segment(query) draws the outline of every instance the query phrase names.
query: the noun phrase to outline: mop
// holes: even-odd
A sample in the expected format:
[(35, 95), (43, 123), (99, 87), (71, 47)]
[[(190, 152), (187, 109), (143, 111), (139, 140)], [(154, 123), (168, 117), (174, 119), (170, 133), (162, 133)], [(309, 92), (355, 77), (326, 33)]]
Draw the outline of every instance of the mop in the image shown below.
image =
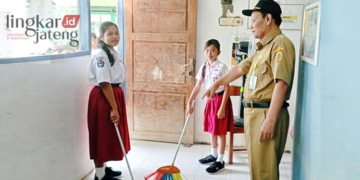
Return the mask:
[[(188, 114), (186, 120), (185, 124), (182, 131), (177, 147), (177, 149), (173, 160), (171, 165), (165, 166), (159, 168), (154, 172), (145, 176), (145, 180), (183, 180), (180, 170), (178, 167), (174, 166), (175, 160), (177, 156), (180, 146), (181, 142), (187, 126), (189, 120), (190, 114)], [(193, 108), (195, 100), (194, 102), (193, 100), (191, 107), (192, 108)]]
[(134, 180), (134, 178), (129, 164), (125, 150), (122, 140), (117, 124), (118, 123), (114, 123), (114, 124), (117, 134), (122, 150), (123, 153), (126, 161), (129, 172), (132, 180)]

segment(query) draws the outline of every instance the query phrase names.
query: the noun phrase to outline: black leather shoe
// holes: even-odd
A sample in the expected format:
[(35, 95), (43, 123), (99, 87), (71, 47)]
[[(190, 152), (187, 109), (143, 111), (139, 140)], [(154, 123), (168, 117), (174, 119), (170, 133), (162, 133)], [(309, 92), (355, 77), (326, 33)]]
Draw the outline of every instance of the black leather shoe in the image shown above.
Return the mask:
[(115, 171), (111, 169), (113, 168), (109, 167), (105, 167), (105, 173), (107, 176), (114, 177), (121, 176), (122, 172), (120, 171)]

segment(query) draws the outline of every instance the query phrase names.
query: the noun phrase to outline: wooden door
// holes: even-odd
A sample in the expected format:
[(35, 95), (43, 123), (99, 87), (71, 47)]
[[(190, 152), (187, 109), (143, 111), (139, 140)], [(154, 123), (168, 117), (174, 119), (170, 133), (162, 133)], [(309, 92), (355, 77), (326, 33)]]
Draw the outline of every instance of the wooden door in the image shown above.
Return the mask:
[[(126, 52), (125, 57), (127, 72), (126, 85), (127, 109), (130, 135), (132, 139), (137, 139), (167, 142), (178, 142), (183, 127), (185, 123), (185, 113), (187, 101), (194, 86), (195, 79), (193, 73), (189, 75), (183, 73), (193, 69), (187, 64), (191, 64), (195, 70), (195, 61), (191, 62), (195, 57), (196, 21), (197, 0), (125, 0), (125, 36)], [(194, 116), (191, 116), (186, 132), (183, 139), (183, 143), (189, 144), (193, 144), (194, 140)]]

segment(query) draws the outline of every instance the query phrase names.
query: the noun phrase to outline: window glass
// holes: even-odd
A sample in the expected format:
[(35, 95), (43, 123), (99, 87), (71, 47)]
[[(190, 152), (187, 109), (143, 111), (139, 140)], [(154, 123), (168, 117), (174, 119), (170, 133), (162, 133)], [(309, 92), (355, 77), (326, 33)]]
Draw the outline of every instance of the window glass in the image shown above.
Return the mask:
[(35, 56), (69, 53), (81, 51), (80, 47), (80, 20), (78, 0), (11, 0), (11, 3), (3, 3), (0, 7), (0, 35), (1, 48), (0, 49), (0, 59)]

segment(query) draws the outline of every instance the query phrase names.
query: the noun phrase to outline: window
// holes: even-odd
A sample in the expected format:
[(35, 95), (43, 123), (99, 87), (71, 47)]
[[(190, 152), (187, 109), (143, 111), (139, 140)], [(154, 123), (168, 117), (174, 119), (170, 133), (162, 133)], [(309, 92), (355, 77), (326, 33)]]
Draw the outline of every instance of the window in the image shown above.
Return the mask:
[[(1, 44), (0, 53), (0, 61), (17, 58), (34, 57), (49, 56), (65, 54), (76, 54), (81, 55), (77, 52), (82, 52), (83, 55), (90, 54), (90, 45), (89, 0), (11, 0), (12, 3), (4, 3), (0, 8), (0, 22), (0, 40)], [(55, 56), (55, 58), (60, 58), (60, 56)]]
[(98, 37), (99, 35), (99, 27), (102, 22), (109, 21), (116, 23), (116, 6), (92, 6), (91, 9), (91, 31), (95, 33)]

